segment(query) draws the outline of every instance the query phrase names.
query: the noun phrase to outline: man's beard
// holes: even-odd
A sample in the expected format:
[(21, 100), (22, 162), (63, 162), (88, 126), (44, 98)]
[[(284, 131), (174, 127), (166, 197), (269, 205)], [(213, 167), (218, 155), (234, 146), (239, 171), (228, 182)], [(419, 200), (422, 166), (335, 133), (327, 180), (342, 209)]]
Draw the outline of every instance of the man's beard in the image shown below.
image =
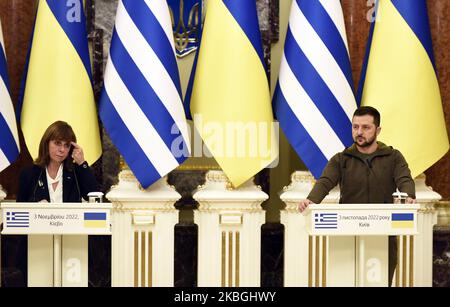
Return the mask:
[(356, 145), (363, 148), (368, 147), (369, 147), (376, 141), (376, 137), (374, 137), (365, 142), (361, 144), (358, 144), (357, 140), (358, 138), (357, 136), (354, 140), (355, 145)]

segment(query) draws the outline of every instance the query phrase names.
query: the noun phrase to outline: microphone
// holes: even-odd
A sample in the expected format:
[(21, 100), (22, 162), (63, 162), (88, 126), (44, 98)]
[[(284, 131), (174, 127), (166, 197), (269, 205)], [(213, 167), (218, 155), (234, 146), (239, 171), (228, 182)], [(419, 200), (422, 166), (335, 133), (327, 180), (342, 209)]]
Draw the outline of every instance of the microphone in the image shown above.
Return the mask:
[(75, 181), (77, 189), (79, 196), (78, 200), (81, 201), (82, 197), (81, 198), (81, 193), (78, 181), (75, 167), (74, 166), (73, 170)]
[(33, 201), (36, 202), (37, 202), (36, 197), (36, 193), (38, 186), (41, 187), (43, 186), (43, 180), (42, 182), (41, 177), (43, 173), (43, 169), (42, 168), (39, 174), (38, 179), (33, 191)]

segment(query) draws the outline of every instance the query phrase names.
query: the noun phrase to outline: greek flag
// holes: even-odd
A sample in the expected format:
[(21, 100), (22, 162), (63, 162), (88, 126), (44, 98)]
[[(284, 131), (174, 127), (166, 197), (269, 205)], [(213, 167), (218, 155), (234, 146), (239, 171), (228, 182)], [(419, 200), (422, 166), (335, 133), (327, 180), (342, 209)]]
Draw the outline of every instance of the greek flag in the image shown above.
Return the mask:
[(178, 69), (176, 61), (171, 20), (166, 0), (121, 0), (119, 3), (109, 57), (105, 74), (104, 87), (100, 103), (100, 116), (106, 129), (112, 140), (143, 187), (146, 188), (184, 162), (189, 155), (190, 144), (187, 124), (181, 98), (181, 89)]
[(338, 221), (337, 222), (338, 217), (337, 213), (316, 213), (314, 219), (315, 230), (316, 229), (337, 229), (337, 225)]
[(339, 0), (294, 0), (292, 4), (291, 13), (280, 71), (279, 79), (273, 100), (274, 111), (280, 125), (292, 146), (314, 176), (318, 178), (331, 157), (352, 144), (351, 127), (351, 120), (356, 107), (345, 27), (342, 8)]
[(7, 69), (5, 51), (2, 31), (1, 22), (0, 20), (0, 99), (0, 172), (14, 162), (18, 156), (20, 148), (15, 115), (9, 89), (9, 81)]
[(30, 218), (29, 212), (6, 212), (6, 225), (7, 227), (20, 228), (29, 228)]

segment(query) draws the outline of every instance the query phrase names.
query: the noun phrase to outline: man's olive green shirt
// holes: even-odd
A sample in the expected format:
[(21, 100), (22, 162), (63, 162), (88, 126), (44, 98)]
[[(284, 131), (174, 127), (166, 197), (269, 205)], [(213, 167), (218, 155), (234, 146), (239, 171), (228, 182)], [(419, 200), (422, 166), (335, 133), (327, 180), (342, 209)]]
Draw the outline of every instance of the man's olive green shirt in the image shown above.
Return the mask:
[(392, 194), (398, 190), (407, 193), (409, 197), (415, 198), (415, 185), (413, 180), (407, 163), (402, 154), (398, 151), (378, 141), (378, 149), (373, 153), (369, 155), (360, 153), (354, 145), (335, 155), (328, 163), (323, 172), (321, 177), (317, 180), (312, 190), (307, 198), (315, 203), (320, 203), (337, 184), (339, 184), (341, 193), (340, 203), (393, 203), (393, 198)]

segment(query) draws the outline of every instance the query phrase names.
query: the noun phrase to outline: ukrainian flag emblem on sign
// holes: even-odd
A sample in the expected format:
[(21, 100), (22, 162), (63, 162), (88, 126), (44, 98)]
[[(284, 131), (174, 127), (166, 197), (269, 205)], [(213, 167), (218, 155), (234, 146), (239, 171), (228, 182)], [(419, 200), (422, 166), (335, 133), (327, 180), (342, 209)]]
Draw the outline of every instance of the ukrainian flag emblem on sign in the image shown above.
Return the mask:
[(403, 214), (397, 213), (393, 213), (391, 218), (392, 224), (392, 228), (413, 228), (414, 226), (414, 214), (412, 213)]
[(84, 224), (85, 228), (106, 228), (107, 224), (106, 213), (84, 213)]

